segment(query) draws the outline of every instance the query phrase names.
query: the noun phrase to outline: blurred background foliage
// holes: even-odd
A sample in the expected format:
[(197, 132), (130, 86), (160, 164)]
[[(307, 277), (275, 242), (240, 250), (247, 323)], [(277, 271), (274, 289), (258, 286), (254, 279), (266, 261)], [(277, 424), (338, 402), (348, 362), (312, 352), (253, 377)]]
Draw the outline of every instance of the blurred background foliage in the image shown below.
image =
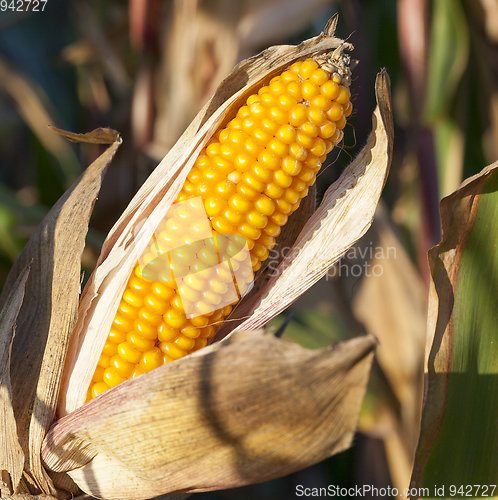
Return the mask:
[(87, 276), (92, 271), (104, 236), (136, 191), (234, 65), (272, 44), (295, 43), (319, 33), (333, 13), (340, 12), (337, 35), (355, 44), (354, 58), (359, 60), (352, 85), (355, 110), (348, 125), (342, 150), (332, 153), (317, 181), (319, 199), (367, 139), (375, 104), (373, 86), (378, 69), (386, 67), (392, 81), (396, 131), (395, 150), (391, 173), (372, 229), (327, 276), (270, 325), (276, 329), (288, 318), (284, 338), (315, 349), (368, 331), (378, 336), (379, 347), (353, 448), (316, 466), (281, 479), (236, 490), (198, 494), (197, 499), (293, 499), (296, 485), (311, 487), (364, 485), (407, 487), (419, 430), (422, 394), (428, 271), (425, 255), (440, 238), (438, 202), (464, 180), (498, 158), (498, 1), (489, 0), (48, 0), (44, 12), (0, 11), (0, 286), (31, 233), (52, 205), (103, 149), (97, 146), (71, 144), (48, 130), (49, 124), (76, 132), (85, 132), (104, 125), (120, 131), (124, 142), (109, 170), (93, 215), (82, 265)]

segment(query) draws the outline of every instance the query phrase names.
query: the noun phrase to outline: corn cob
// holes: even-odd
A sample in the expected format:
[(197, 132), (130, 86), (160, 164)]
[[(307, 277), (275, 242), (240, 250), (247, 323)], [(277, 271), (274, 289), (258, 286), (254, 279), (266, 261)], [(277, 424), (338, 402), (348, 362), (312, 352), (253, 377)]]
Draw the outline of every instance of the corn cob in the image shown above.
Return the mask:
[(246, 103), (199, 155), (175, 203), (157, 229), (153, 238), (129, 280), (89, 388), (88, 400), (127, 379), (138, 376), (205, 346), (219, 325), (250, 286), (254, 274), (267, 258), (281, 229), (306, 195), (327, 155), (343, 138), (343, 129), (352, 110), (349, 87), (351, 79), (347, 56), (337, 59), (324, 57), (297, 62), (248, 98)]

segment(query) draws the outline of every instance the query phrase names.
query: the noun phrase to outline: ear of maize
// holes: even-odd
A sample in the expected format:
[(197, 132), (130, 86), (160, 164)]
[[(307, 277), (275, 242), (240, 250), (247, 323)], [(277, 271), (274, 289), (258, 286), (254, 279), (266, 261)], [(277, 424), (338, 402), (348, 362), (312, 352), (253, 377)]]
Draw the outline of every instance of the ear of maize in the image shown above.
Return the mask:
[(177, 359), (205, 346), (223, 320), (250, 286), (253, 276), (267, 257), (288, 218), (298, 207), (312, 185), (328, 152), (342, 140), (344, 127), (352, 109), (350, 98), (350, 72), (345, 59), (330, 60), (324, 58), (297, 62), (248, 98), (246, 103), (200, 154), (173, 206), (163, 220), (129, 280), (90, 385), (88, 399), (95, 397), (111, 387)]

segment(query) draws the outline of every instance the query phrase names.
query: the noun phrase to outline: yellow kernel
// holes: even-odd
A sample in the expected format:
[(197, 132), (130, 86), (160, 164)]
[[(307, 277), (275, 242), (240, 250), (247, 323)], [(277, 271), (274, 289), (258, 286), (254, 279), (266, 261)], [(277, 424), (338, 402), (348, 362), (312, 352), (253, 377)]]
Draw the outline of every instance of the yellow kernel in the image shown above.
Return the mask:
[(249, 116), (243, 120), (242, 127), (244, 131), (248, 134), (251, 134), (259, 125), (259, 121), (250, 116)]
[(214, 142), (207, 146), (206, 150), (206, 154), (211, 158), (215, 157), (215, 156), (219, 155), (221, 146), (221, 144), (216, 142)]
[(131, 306), (135, 308), (139, 308), (143, 306), (143, 301), (142, 297), (137, 294), (133, 292), (128, 288), (124, 292), (123, 296), (123, 300)]
[(308, 59), (303, 62), (302, 63), (299, 72), (300, 76), (305, 79), (310, 77), (314, 71), (318, 67), (317, 63), (313, 60), (312, 59)]
[(158, 328), (157, 333), (158, 331), (158, 335), (157, 337), (160, 342), (173, 341), (177, 338), (180, 333), (180, 329), (170, 327), (167, 323), (163, 322)]
[(233, 208), (233, 210), (242, 213), (246, 213), (251, 209), (253, 205), (250, 200), (246, 199), (243, 195), (239, 193), (235, 193), (228, 201), (229, 206)]
[(162, 342), (159, 346), (161, 351), (174, 359), (179, 359), (189, 354), (185, 351), (181, 349), (173, 343), (171, 342)]
[(341, 104), (345, 104), (349, 101), (350, 97), (350, 93), (348, 89), (347, 88), (343, 86), (339, 86), (339, 94), (335, 99), (337, 103)]
[(260, 128), (258, 128), (253, 132), (252, 136), (257, 143), (262, 146), (266, 146), (266, 144), (270, 141), (271, 137), (269, 133), (264, 130)]
[(323, 111), (327, 111), (332, 105), (332, 101), (321, 94), (319, 94), (314, 98), (310, 101), (310, 103), (311, 107), (319, 109)]
[(314, 139), (306, 134), (300, 131), (297, 132), (296, 142), (298, 145), (306, 149), (307, 149), (311, 148), (314, 141)]
[(110, 358), (108, 355), (102, 354), (101, 354), (98, 362), (98, 366), (100, 366), (104, 368), (104, 369), (108, 367), (110, 362)]
[(252, 226), (248, 223), (244, 223), (238, 226), (238, 231), (244, 236), (253, 240), (257, 240), (261, 235), (261, 230), (256, 228)]
[(254, 189), (248, 185), (244, 182), (240, 182), (237, 186), (237, 192), (239, 193), (245, 198), (252, 201), (256, 199), (260, 196), (260, 192)]
[(278, 156), (281, 158), (286, 157), (289, 151), (289, 147), (285, 144), (277, 139), (274, 138), (268, 143), (267, 148), (269, 151)]
[(283, 93), (286, 89), (286, 85), (281, 80), (279, 76), (275, 81), (271, 82), (269, 86), (270, 90), (274, 95), (278, 95)]
[(243, 174), (243, 183), (244, 183), (255, 190), (259, 192), (262, 192), (265, 188), (265, 184), (259, 180), (250, 172)]
[(97, 365), (93, 376), (92, 379), (93, 382), (101, 382), (103, 379), (103, 374), (105, 370), (106, 369), (101, 366)]
[(314, 174), (313, 170), (307, 168), (302, 170), (300, 174), (298, 176), (299, 179), (307, 183), (314, 181), (315, 177), (315, 172)]
[(296, 143), (294, 143), (289, 146), (289, 156), (299, 161), (302, 161), (306, 159), (307, 155), (308, 154), (306, 149), (302, 146)]
[(266, 234), (262, 234), (260, 238), (257, 241), (257, 243), (267, 248), (268, 249), (272, 249), (275, 245), (275, 238), (272, 237)]
[[(247, 213), (245, 218), (248, 223), (255, 228), (260, 229), (264, 228), (266, 225), (268, 220), (266, 215), (262, 214), (258, 211), (257, 210), (253, 210), (248, 213)], [(258, 238), (252, 238), (253, 240), (258, 239), (260, 235), (258, 235)]]
[(205, 347), (207, 344), (207, 339), (205, 338), (199, 338), (197, 339), (196, 340), (194, 346), (192, 349), (192, 351), (196, 351), (200, 349)]
[(310, 100), (317, 96), (320, 92), (320, 90), (318, 86), (312, 82), (310, 81), (306, 81), (302, 83), (302, 87), (301, 89), (304, 101), (305, 100)]
[(113, 322), (113, 326), (117, 329), (121, 331), (126, 332), (130, 331), (133, 327), (133, 321), (129, 318), (124, 317), (120, 314), (116, 314), (116, 315)]
[(289, 116), (289, 123), (294, 127), (298, 127), (304, 123), (307, 119), (307, 108), (304, 104), (299, 104), (290, 111)]
[(258, 162), (266, 167), (267, 169), (274, 170), (278, 169), (281, 161), (279, 157), (275, 155), (266, 149), (259, 154), (258, 158)]
[(295, 81), (299, 79), (299, 78), (294, 72), (290, 71), (284, 71), (280, 76), (280, 78), (282, 82), (287, 83), (291, 81)]
[(340, 92), (339, 86), (335, 83), (330, 80), (321, 85), (320, 90), (321, 94), (325, 96), (327, 98), (335, 101)]
[[(205, 338), (205, 339), (213, 337), (216, 331), (216, 327), (213, 325), (212, 325), (202, 328), (200, 336), (200, 338)], [(221, 320), (220, 323), (218, 324), (221, 324)]]
[(111, 327), (110, 332), (108, 335), (108, 340), (118, 344), (122, 342), (126, 339), (126, 332), (123, 332), (117, 329)]
[(254, 203), (254, 206), (256, 210), (262, 214), (267, 215), (271, 215), (275, 210), (275, 203), (272, 199), (265, 195), (261, 195)]
[[(192, 326), (188, 326), (184, 328), (183, 328), (181, 332), (182, 334), (190, 339), (193, 339), (198, 338), (201, 332), (200, 328), (199, 328)], [(183, 348), (180, 344), (179, 342), (175, 341), (175, 342), (179, 347)], [(206, 325), (207, 323), (207, 318), (205, 318), (206, 320)], [(194, 319), (196, 318), (191, 318)], [(190, 349), (185, 349), (188, 350)]]
[(290, 70), (291, 71), (298, 73), (299, 73), (302, 63), (302, 61), (297, 61), (291, 65)]
[(296, 175), (301, 171), (302, 167), (302, 163), (290, 156), (286, 156), (282, 161), (282, 170), (287, 174), (292, 176)]
[(331, 121), (335, 122), (339, 120), (343, 115), (343, 110), (341, 105), (336, 102), (335, 102), (327, 112), (327, 116)]
[(331, 137), (331, 141), (332, 141), (336, 144), (340, 142), (342, 140), (343, 136), (344, 135), (342, 130), (338, 129), (337, 129), (333, 136)]
[(290, 111), (291, 110), (296, 106), (298, 101), (293, 97), (290, 96), (286, 94), (283, 94), (278, 97), (278, 104), (280, 108), (286, 111)]
[(234, 210), (230, 208), (228, 208), (223, 212), (223, 216), (230, 225), (236, 225), (243, 221), (245, 216), (241, 213)]
[(298, 203), (300, 199), (299, 194), (296, 190), (289, 188), (285, 189), (284, 199), (287, 201), (292, 204)]
[(286, 188), (290, 186), (292, 182), (292, 176), (288, 175), (282, 168), (274, 173), (273, 179), (275, 184), (283, 188)]
[(280, 198), (276, 200), (275, 201), (278, 212), (283, 214), (286, 215), (290, 214), (292, 210), (292, 204), (287, 201), (283, 198)]
[(115, 342), (108, 340), (107, 340), (104, 346), (102, 353), (107, 356), (111, 357), (117, 353), (117, 346), (118, 346)]
[(263, 150), (263, 146), (259, 144), (256, 140), (251, 137), (245, 141), (244, 148), (246, 153), (256, 158), (260, 153)]
[(257, 102), (258, 103), (253, 103), (250, 107), (250, 111), (253, 118), (260, 120), (264, 117), (266, 116), (266, 109), (261, 103)]
[(135, 364), (139, 362), (142, 355), (142, 353), (133, 347), (127, 342), (124, 342), (118, 345), (118, 355), (123, 359), (131, 363)]
[(324, 140), (319, 137), (317, 137), (314, 142), (312, 148), (310, 148), (310, 153), (314, 155), (319, 157), (325, 154), (326, 152), (326, 145)]
[(221, 171), (214, 167), (210, 168), (207, 168), (202, 172), (203, 180), (209, 183), (215, 183), (220, 182), (224, 179), (224, 175)]
[[(171, 308), (165, 313), (163, 317), (168, 326), (172, 328), (178, 329), (183, 327), (187, 323), (186, 318), (184, 314), (182, 314), (176, 310)], [(186, 300), (190, 300), (187, 298), (186, 296)]]
[(310, 108), (308, 111), (308, 117), (311, 122), (316, 125), (320, 126), (324, 124), (327, 120), (327, 114), (323, 111), (319, 109), (315, 108)]
[(136, 365), (136, 366), (130, 377), (131, 378), (135, 378), (141, 375), (145, 374), (145, 372), (141, 367), (140, 365)]
[(234, 183), (233, 183), (228, 180), (218, 183), (215, 187), (215, 191), (216, 195), (222, 198), (227, 199), (231, 197), (234, 193), (236, 189)]
[(310, 75), (309, 79), (314, 83), (318, 85), (322, 85), (323, 84), (329, 80), (329, 73), (328, 73), (324, 70), (320, 68), (314, 70), (312, 74)]
[(110, 388), (105, 382), (98, 382), (94, 384), (93, 384), (91, 388), (90, 395), (91, 393), (91, 398), (94, 398), (98, 396)]
[(219, 215), (223, 211), (226, 206), (226, 200), (220, 197), (208, 197), (204, 202), (204, 206), (208, 217), (213, 217)]
[(126, 379), (122, 377), (111, 367), (109, 367), (104, 371), (103, 380), (109, 387), (113, 387), (125, 381)]
[(118, 374), (124, 378), (128, 378), (132, 373), (134, 369), (135, 364), (123, 359), (119, 354), (115, 354), (110, 360), (110, 365)]
[(130, 306), (128, 303), (123, 300), (122, 300), (118, 308), (119, 313), (123, 316), (127, 318), (134, 319), (136, 318), (138, 311), (139, 308)]
[(278, 107), (274, 106), (269, 109), (268, 113), (268, 117), (270, 118), (277, 123), (281, 125), (287, 124), (289, 112), (283, 110)]
[(287, 94), (298, 102), (302, 101), (304, 99), (303, 98), (301, 90), (301, 83), (297, 81), (292, 81), (294, 82), (290, 82), (287, 86)]
[(155, 345), (155, 341), (147, 339), (141, 336), (135, 332), (131, 332), (127, 334), (127, 342), (136, 349), (140, 351), (144, 352), (150, 349)]
[(278, 226), (283, 226), (287, 223), (288, 217), (288, 216), (279, 212), (276, 212), (268, 219), (272, 222)]
[(344, 115), (336, 122), (336, 124), (338, 129), (344, 129), (344, 128), (346, 124), (346, 119)]
[(273, 106), (277, 104), (277, 100), (274, 95), (268, 92), (261, 94), (260, 99), (261, 104), (266, 107), (268, 108)]
[(234, 167), (240, 172), (245, 172), (249, 170), (251, 166), (254, 162), (255, 161), (253, 157), (247, 154), (242, 153), (238, 155), (237, 156), (234, 163)]
[(260, 99), (258, 95), (253, 95), (249, 96), (246, 102), (247, 104), (247, 106), (251, 106), (254, 102), (255, 103), (259, 102), (259, 98)]
[(174, 342), (179, 348), (187, 352), (191, 350), (195, 344), (195, 339), (191, 338), (188, 337), (184, 335), (180, 335)]
[(261, 120), (261, 124), (262, 128), (272, 135), (276, 134), (275, 133), (278, 129), (280, 125), (272, 120), (268, 118), (264, 118)]
[[(152, 312), (162, 316), (167, 309), (169, 304), (169, 300), (164, 300), (159, 297), (156, 294), (152, 293), (145, 296), (144, 301), (144, 306)], [(172, 292), (169, 296), (173, 296)]]
[(272, 177), (272, 171), (268, 169), (262, 164), (258, 162), (256, 162), (251, 169), (251, 172), (256, 178), (264, 183), (268, 182)]
[(303, 190), (307, 187), (305, 183), (302, 181), (296, 178), (294, 178), (292, 184), (291, 183), (291, 188), (298, 192), (304, 191)]
[(236, 149), (234, 148), (229, 144), (223, 144), (220, 149), (220, 153), (221, 157), (233, 163), (236, 157), (237, 153)]
[(345, 117), (351, 116), (350, 115), (351, 113), (353, 108), (352, 104), (349, 100), (344, 107), (344, 104), (343, 107), (343, 112)]
[(291, 144), (295, 141), (296, 135), (296, 130), (290, 125), (284, 125), (277, 131), (276, 136), (276, 138), (286, 144)]
[(273, 199), (280, 198), (283, 194), (283, 188), (280, 186), (274, 183), (269, 183), (264, 190), (264, 193), (269, 197)]
[(299, 131), (303, 132), (304, 133), (310, 137), (317, 137), (319, 133), (319, 126), (318, 128), (315, 124), (308, 122), (305, 123), (299, 127)]
[(336, 128), (336, 124), (333, 122), (327, 120), (327, 122), (323, 125), (320, 128), (319, 136), (324, 139), (328, 139), (328, 138), (332, 137), (335, 132)]
[[(189, 320), (192, 325), (197, 328), (201, 328), (205, 326), (209, 323), (209, 318), (204, 316), (198, 316), (194, 317)], [(226, 285), (222, 284), (225, 286), (223, 293), (226, 291)], [(215, 281), (215, 283), (219, 283), (221, 282)], [(212, 282), (210, 282), (210, 286), (212, 286)], [(184, 332), (185, 335), (190, 336), (185, 333)], [(218, 294), (217, 290), (213, 290), (216, 291)]]
[(144, 353), (140, 362), (140, 366), (144, 372), (149, 372), (163, 365), (163, 356), (161, 350), (155, 347), (150, 350)]
[(221, 216), (217, 216), (212, 219), (211, 222), (213, 229), (222, 234), (226, 234), (234, 232), (233, 231), (233, 226), (227, 222), (225, 218)]
[(277, 225), (270, 221), (269, 221), (267, 225), (263, 230), (264, 233), (269, 236), (276, 237), (280, 234), (281, 230), (280, 226)]

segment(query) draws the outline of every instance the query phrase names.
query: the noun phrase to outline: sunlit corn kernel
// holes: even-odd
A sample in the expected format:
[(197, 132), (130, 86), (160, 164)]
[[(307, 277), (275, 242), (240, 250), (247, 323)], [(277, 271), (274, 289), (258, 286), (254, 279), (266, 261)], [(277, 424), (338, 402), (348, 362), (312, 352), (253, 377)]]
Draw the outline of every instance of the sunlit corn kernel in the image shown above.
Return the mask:
[(120, 355), (116, 354), (110, 360), (110, 365), (118, 374), (124, 378), (130, 377), (135, 367), (135, 364), (123, 359)]

